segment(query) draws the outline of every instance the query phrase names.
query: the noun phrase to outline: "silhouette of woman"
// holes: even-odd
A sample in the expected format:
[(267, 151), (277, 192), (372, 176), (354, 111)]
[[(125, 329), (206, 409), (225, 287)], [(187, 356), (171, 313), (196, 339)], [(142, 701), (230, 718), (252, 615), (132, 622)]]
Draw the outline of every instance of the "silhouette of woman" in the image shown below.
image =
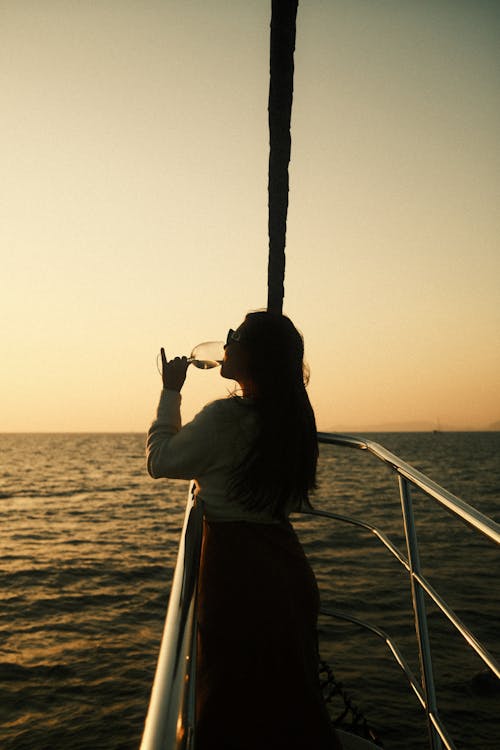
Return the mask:
[(309, 505), (309, 491), (314, 488), (318, 452), (314, 414), (306, 390), (307, 376), (303, 361), (303, 338), (286, 316), (265, 312), (248, 313), (242, 325), (228, 333), (221, 375), (239, 383), (242, 395), (210, 402), (192, 421), (181, 428), (180, 395), (188, 364), (185, 357), (168, 361), (162, 348), (163, 386), (157, 417), (148, 432), (147, 449), (148, 471), (152, 477), (196, 478), (197, 499), (204, 502), (204, 524), (198, 592), (198, 634), (196, 750), (330, 750), (341, 747), (330, 722), (319, 687), (316, 622), (320, 602), (315, 577), (287, 516), (293, 511)]

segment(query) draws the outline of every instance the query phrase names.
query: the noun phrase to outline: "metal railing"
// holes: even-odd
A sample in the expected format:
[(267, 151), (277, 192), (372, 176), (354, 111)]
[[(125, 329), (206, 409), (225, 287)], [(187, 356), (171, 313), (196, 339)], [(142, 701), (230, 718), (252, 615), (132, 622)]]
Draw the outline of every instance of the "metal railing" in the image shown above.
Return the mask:
[(439, 716), (435, 689), (424, 594), (428, 594), (454, 627), (495, 675), (500, 679), (500, 667), (493, 657), (464, 624), (425, 578), (421, 571), (419, 549), (411, 495), (411, 486), (416, 487), (462, 521), (494, 542), (500, 545), (500, 525), (440, 486), (377, 443), (363, 438), (327, 433), (318, 433), (319, 443), (341, 445), (368, 451), (389, 466), (398, 477), (401, 504), (408, 557), (404, 556), (382, 531), (371, 525), (348, 517), (321, 511), (310, 511), (309, 513), (363, 526), (372, 532), (408, 571), (412, 598), (416, 636), (418, 642), (421, 682), (420, 686), (397, 648), (387, 634), (374, 626), (335, 610), (323, 613), (354, 622), (374, 632), (386, 641), (396, 660), (405, 673), (427, 716), (429, 736), (429, 745), (432, 750), (455, 750), (455, 746)]
[[(357, 437), (327, 433), (318, 433), (319, 442), (366, 450), (388, 465), (398, 477), (408, 557), (401, 553), (383, 531), (363, 521), (324, 511), (307, 511), (308, 515), (320, 516), (362, 527), (373, 533), (409, 573), (420, 662), (421, 681), (416, 678), (393, 640), (381, 629), (337, 610), (322, 610), (323, 614), (349, 621), (368, 629), (384, 640), (402, 670), (426, 713), (429, 731), (429, 747), (433, 750), (456, 750), (438, 714), (428, 633), (424, 594), (428, 595), (493, 673), (500, 679), (500, 666), (421, 573), (418, 544), (411, 498), (411, 486), (416, 487), (471, 527), (495, 543), (500, 545), (500, 526), (483, 514), (446, 490), (375, 442)], [(194, 501), (191, 485), (189, 494), (157, 667), (141, 746), (141, 750), (190, 750), (194, 747), (196, 640), (196, 587), (202, 531), (202, 506)]]
[(196, 630), (196, 593), (202, 533), (203, 512), (201, 503), (196, 503), (193, 493), (193, 483), (191, 483), (178, 553), (156, 670), (141, 746), (141, 750), (189, 750), (194, 744), (195, 708)]

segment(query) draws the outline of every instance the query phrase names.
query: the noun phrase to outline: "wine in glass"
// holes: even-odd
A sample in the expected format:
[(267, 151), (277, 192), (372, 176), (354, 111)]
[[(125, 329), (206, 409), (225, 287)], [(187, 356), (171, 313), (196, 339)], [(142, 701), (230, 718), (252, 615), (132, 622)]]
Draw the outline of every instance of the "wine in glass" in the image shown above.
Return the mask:
[(201, 343), (194, 347), (188, 359), (188, 363), (192, 364), (196, 367), (203, 370), (210, 369), (221, 365), (224, 355), (224, 343), (221, 341), (210, 341)]
[[(194, 347), (190, 355), (187, 359), (188, 363), (193, 365), (199, 369), (206, 370), (222, 365), (224, 353), (224, 342), (220, 341), (203, 342)], [(157, 367), (160, 374), (162, 374), (162, 367), (161, 354), (157, 354)]]

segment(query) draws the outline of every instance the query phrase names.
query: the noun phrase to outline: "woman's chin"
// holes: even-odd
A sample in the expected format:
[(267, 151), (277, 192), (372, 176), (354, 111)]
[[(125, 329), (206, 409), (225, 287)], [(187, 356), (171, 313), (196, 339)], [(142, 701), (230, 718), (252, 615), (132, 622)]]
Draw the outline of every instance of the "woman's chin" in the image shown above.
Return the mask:
[(231, 369), (227, 367), (224, 362), (223, 362), (220, 369), (220, 373), (221, 377), (228, 379), (233, 379), (232, 375), (231, 374), (231, 373), (227, 371)]

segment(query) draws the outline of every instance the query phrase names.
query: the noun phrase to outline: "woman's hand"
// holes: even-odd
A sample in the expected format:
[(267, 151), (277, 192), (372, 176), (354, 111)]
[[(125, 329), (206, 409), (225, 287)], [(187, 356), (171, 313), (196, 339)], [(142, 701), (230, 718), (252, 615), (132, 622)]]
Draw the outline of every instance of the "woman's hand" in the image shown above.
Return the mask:
[(189, 364), (186, 357), (177, 357), (167, 362), (167, 360), (163, 346), (161, 349), (162, 373), (162, 380), (164, 389), (180, 392), (184, 384), (186, 377), (187, 368)]

